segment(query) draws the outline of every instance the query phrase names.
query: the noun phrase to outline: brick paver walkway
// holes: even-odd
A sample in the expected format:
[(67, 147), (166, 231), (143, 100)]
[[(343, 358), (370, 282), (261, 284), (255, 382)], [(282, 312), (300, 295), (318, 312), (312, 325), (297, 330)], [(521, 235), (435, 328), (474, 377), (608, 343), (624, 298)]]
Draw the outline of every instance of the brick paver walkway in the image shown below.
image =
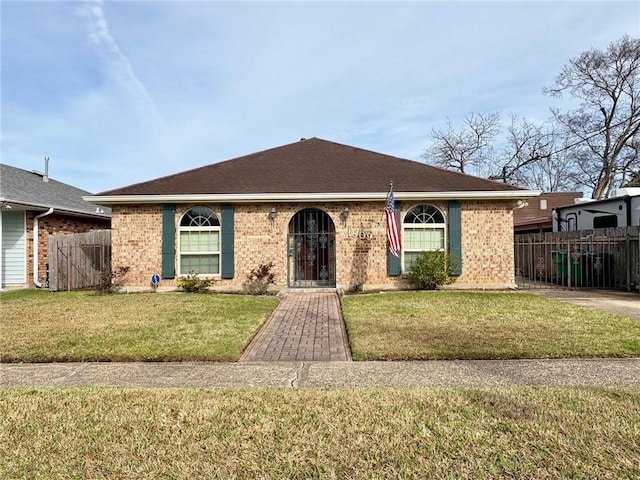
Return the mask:
[(341, 311), (339, 297), (335, 291), (329, 292), (288, 292), (257, 335), (242, 355), (240, 362), (307, 361), (351, 361), (351, 355)]

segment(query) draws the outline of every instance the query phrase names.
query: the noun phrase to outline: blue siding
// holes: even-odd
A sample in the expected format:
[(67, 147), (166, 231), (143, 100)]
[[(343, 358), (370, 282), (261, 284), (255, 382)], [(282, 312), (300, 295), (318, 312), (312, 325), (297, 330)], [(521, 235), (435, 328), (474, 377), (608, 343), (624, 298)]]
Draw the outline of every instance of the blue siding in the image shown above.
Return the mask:
[(10, 212), (4, 211), (2, 214), (2, 252), (1, 279), (2, 285), (21, 285), (26, 283), (26, 243), (25, 220), (25, 212), (20, 211)]

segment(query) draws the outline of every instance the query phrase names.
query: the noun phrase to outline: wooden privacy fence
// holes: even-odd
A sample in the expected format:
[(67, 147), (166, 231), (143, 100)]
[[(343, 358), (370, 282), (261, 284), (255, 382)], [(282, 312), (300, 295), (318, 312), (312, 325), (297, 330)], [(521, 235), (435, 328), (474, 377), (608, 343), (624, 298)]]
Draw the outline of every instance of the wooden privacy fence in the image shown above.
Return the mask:
[(95, 230), (90, 232), (64, 235), (54, 235), (49, 237), (49, 264), (48, 273), (49, 289), (53, 291), (64, 290), (76, 290), (94, 288), (99, 286), (102, 273), (110, 272), (111, 258), (111, 230)]
[(524, 289), (557, 287), (562, 288), (589, 288), (640, 291), (640, 226), (576, 231), (515, 235), (515, 267), (516, 281), (519, 287)]

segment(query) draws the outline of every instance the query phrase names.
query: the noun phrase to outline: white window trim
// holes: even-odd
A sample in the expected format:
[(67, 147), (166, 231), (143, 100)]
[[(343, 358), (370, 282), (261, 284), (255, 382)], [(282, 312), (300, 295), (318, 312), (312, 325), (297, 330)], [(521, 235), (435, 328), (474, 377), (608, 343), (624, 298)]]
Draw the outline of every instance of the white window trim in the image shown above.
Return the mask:
[[(418, 253), (426, 251), (442, 251), (447, 252), (448, 247), (447, 236), (447, 219), (443, 211), (435, 205), (428, 203), (422, 203), (414, 205), (406, 211), (402, 216), (402, 232), (403, 244), (401, 254), (401, 270), (403, 274), (409, 271), (405, 267), (405, 253)], [(437, 250), (409, 249), (405, 246), (405, 229), (442, 230), (443, 234), (444, 248)], [(405, 219), (409, 212), (414, 208), (421, 205), (429, 205), (436, 209), (442, 216), (445, 221), (442, 223), (405, 223)]]
[[(212, 274), (196, 274), (200, 278), (221, 278), (221, 243), (222, 239), (220, 226), (181, 226), (182, 220), (186, 214), (194, 208), (198, 208), (199, 206), (189, 208), (183, 213), (179, 219), (177, 233), (177, 275), (180, 276), (191, 275), (190, 271), (186, 272), (182, 272), (181, 265), (182, 267), (182, 256), (209, 255), (213, 256), (218, 255), (218, 273)], [(182, 252), (181, 247), (181, 232), (194, 231), (218, 232), (219, 239), (217, 251), (194, 251)], [(219, 222), (220, 216), (214, 210), (209, 207), (202, 206), (202, 208), (206, 208), (212, 211), (215, 215)]]

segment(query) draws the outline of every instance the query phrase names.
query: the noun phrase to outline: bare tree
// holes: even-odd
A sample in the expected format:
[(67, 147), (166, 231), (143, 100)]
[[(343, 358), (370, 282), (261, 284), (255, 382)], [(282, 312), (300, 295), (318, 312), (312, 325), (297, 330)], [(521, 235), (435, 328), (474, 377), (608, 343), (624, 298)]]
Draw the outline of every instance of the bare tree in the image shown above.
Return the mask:
[(640, 170), (637, 171), (631, 175), (631, 177), (627, 183), (623, 186), (628, 187), (640, 187)]
[(513, 115), (505, 139), (506, 143), (501, 158), (506, 162), (501, 166), (501, 171), (493, 173), (489, 178), (496, 179), (533, 189), (549, 192), (575, 189), (579, 183), (578, 175), (579, 171), (572, 156), (566, 147), (565, 140), (554, 128), (552, 124), (535, 124), (523, 118)]
[(543, 90), (547, 95), (560, 97), (567, 92), (581, 102), (576, 109), (563, 112), (552, 108), (553, 117), (565, 130), (570, 148), (574, 153), (577, 166), (584, 175), (589, 187), (593, 189), (592, 197), (598, 199), (605, 196), (640, 166), (638, 143), (640, 139), (640, 40), (626, 36), (610, 44), (605, 51), (592, 49), (569, 61), (556, 78), (553, 86)]
[(464, 173), (477, 173), (485, 170), (493, 157), (493, 142), (500, 131), (500, 118), (498, 113), (483, 114), (479, 113), (470, 113), (464, 120), (464, 125), (459, 131), (453, 128), (450, 120), (448, 119), (446, 130), (431, 130), (431, 144), (422, 155), (426, 162), (434, 165)]
[(583, 184), (580, 180), (580, 172), (576, 168), (575, 162), (569, 151), (561, 149), (558, 153), (541, 157), (536, 161), (524, 165), (516, 171), (514, 183), (531, 189), (549, 192), (574, 191), (581, 190)]

